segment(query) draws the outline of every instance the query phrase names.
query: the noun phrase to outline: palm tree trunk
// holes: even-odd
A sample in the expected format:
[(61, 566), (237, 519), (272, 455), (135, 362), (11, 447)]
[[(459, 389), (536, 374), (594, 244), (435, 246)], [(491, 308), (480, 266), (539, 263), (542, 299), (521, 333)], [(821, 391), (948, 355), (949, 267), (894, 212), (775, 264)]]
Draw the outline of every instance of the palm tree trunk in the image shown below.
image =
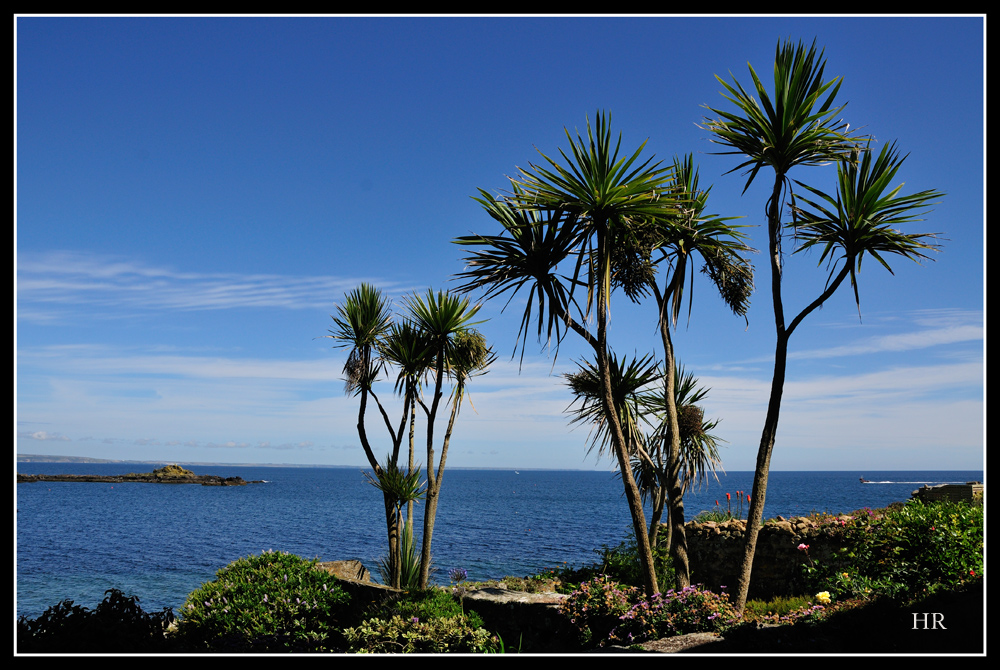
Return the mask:
[[(670, 438), (666, 465), (668, 474), (667, 495), (670, 509), (669, 516), (671, 531), (671, 544), (669, 545), (676, 578), (676, 586), (680, 589), (690, 585), (690, 570), (684, 523), (683, 495), (679, 480), (680, 466), (680, 435), (675, 392), (676, 381), (675, 377), (676, 361), (670, 333), (670, 321), (667, 312), (666, 297), (662, 296), (654, 282), (653, 289), (659, 309), (659, 322), (665, 358), (664, 366), (666, 371), (664, 392), (667, 414), (670, 430)], [(677, 281), (679, 273), (683, 272), (683, 267), (678, 267), (672, 283)], [(671, 288), (667, 286), (666, 296), (670, 296)]]
[(618, 461), (625, 494), (632, 519), (640, 561), (644, 575), (644, 591), (651, 596), (659, 591), (653, 558), (647, 533), (645, 516), (640, 493), (632, 472), (629, 455), (626, 450), (626, 440), (614, 404), (607, 348), (607, 302), (609, 298), (607, 294), (605, 277), (610, 271), (610, 259), (607, 253), (605, 226), (598, 226), (597, 238), (598, 244), (599, 274), (596, 311), (597, 317), (597, 337), (596, 356), (602, 383), (602, 403), (604, 412), (612, 428), (611, 434), (613, 446)]
[(665, 505), (666, 493), (664, 486), (657, 486), (653, 493), (653, 507), (648, 532), (651, 549), (657, 547), (658, 536)]
[(670, 484), (668, 496), (670, 505), (670, 515), (671, 541), (670, 548), (672, 560), (675, 571), (677, 588), (681, 589), (690, 585), (690, 570), (685, 529), (683, 495), (679, 480), (679, 461), (671, 467)]
[[(410, 405), (409, 449), (408, 460), (408, 474), (413, 472), (415, 467), (415, 431), (416, 405), (415, 390), (409, 391), (415, 396)], [(412, 533), (413, 524), (414, 502), (412, 499), (407, 502), (407, 510), (406, 527)]]
[(781, 336), (776, 347), (774, 372), (767, 413), (759, 447), (745, 533), (744, 551), (738, 578), (736, 609), (742, 613), (746, 603), (755, 551), (763, 513), (771, 456), (775, 442), (786, 366), (787, 350), (787, 339)]
[(760, 441), (745, 532), (744, 551), (738, 576), (737, 596), (735, 608), (741, 615), (746, 604), (757, 540), (763, 513), (771, 456), (775, 441), (786, 369), (788, 335), (785, 330), (781, 286), (780, 216), (781, 194), (784, 181), (784, 175), (777, 172), (768, 209), (769, 256), (771, 272), (771, 288), (776, 336), (775, 361), (767, 413)]
[(442, 395), (442, 388), (444, 376), (444, 350), (439, 350), (437, 357), (434, 394), (432, 405), (427, 414), (427, 487), (423, 526), (419, 588), (424, 589), (428, 588), (431, 557), (430, 549), (437, 506), (438, 502), (440, 477), (435, 478), (435, 464), (433, 432), (440, 399)]
[(400, 549), (399, 516), (395, 501), (384, 493), (384, 500), (386, 516), (388, 543), (389, 550), (388, 555), (388, 564), (392, 588), (400, 588), (401, 578), (401, 556)]

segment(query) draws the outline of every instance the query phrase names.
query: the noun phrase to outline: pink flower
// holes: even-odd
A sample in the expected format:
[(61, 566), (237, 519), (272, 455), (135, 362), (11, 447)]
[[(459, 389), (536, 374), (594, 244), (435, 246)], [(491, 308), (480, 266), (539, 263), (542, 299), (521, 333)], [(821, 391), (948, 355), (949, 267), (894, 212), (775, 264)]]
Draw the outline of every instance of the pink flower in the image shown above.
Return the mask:
[(797, 549), (801, 551), (805, 551), (809, 549), (809, 545), (803, 544), (798, 545)]

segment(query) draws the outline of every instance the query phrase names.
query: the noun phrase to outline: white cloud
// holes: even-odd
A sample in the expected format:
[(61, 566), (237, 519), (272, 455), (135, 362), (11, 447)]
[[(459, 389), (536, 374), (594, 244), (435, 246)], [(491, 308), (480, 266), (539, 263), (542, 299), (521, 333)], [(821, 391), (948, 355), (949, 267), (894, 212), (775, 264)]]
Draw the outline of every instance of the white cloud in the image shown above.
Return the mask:
[(51, 434), (45, 431), (36, 431), (32, 432), (20, 431), (17, 436), (27, 439), (42, 441), (70, 441), (70, 438), (60, 434)]
[(53, 308), (77, 308), (83, 305), (120, 315), (142, 314), (152, 310), (175, 310), (188, 311), (251, 308), (311, 309), (329, 307), (331, 296), (341, 296), (364, 281), (377, 284), (391, 294), (406, 293), (414, 288), (382, 279), (323, 276), (292, 276), (263, 274), (193, 273), (148, 266), (137, 262), (90, 254), (59, 252), (39, 255), (20, 254), (17, 260), (17, 293), (19, 318), (42, 322), (54, 321)]

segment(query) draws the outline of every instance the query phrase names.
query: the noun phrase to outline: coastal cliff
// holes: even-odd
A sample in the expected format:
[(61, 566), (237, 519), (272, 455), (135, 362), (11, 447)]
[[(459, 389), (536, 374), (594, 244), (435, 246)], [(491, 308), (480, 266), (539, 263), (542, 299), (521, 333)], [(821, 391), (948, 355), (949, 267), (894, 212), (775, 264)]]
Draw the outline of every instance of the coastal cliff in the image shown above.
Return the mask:
[[(148, 473), (132, 473), (121, 475), (74, 475), (70, 474), (52, 475), (39, 475), (17, 474), (17, 483), (50, 482), (88, 482), (111, 483), (132, 483), (199, 484), (205, 486), (238, 486), (247, 485), (247, 481), (238, 476), (225, 478), (215, 475), (198, 475), (177, 465), (168, 465)], [(251, 483), (263, 483), (260, 481), (252, 481)]]

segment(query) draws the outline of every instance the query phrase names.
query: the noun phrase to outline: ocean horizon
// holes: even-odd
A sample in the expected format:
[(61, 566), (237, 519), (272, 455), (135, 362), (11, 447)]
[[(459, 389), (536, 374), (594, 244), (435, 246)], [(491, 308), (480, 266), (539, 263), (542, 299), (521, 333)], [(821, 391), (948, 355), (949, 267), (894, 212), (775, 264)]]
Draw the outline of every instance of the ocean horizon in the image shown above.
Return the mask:
[[(377, 562), (385, 553), (384, 512), (378, 492), (363, 478), (360, 466), (318, 466), (199, 464), (178, 464), (196, 473), (265, 481), (236, 488), (180, 485), (39, 482), (16, 485), (16, 614), (34, 617), (66, 598), (93, 609), (111, 587), (139, 597), (146, 612), (168, 607), (178, 612), (187, 595), (233, 560), (271, 549), (323, 560), (359, 559), (377, 578)], [(494, 468), (449, 468), (445, 471), (432, 548), (436, 583), (446, 583), (450, 570), (463, 567), (473, 581), (534, 574), (563, 564), (580, 565), (595, 562), (602, 546), (616, 546), (627, 538), (632, 526), (619, 479), (609, 471)], [(814, 512), (845, 513), (907, 500), (920, 486), (983, 480), (983, 470), (954, 471), (771, 471), (764, 517), (807, 515)], [(753, 471), (720, 473), (719, 479), (685, 494), (685, 518), (718, 508), (745, 516)], [(148, 464), (166, 461), (64, 462), (18, 461), (17, 472), (25, 474), (120, 474), (151, 471)], [(415, 536), (422, 531), (422, 505), (417, 505)]]

